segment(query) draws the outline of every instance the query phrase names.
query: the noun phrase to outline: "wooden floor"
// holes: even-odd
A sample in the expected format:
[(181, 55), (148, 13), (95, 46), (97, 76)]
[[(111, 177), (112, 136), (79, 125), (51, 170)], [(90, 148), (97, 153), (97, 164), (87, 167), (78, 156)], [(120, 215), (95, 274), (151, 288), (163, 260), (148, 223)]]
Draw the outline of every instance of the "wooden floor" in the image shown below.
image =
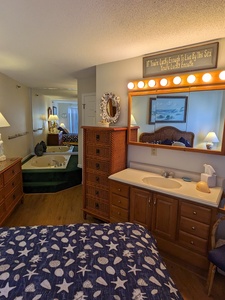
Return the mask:
[[(69, 224), (73, 223), (94, 222), (100, 222), (88, 215), (86, 220), (83, 219), (82, 206), (82, 186), (80, 185), (64, 191), (53, 194), (25, 194), (23, 204), (18, 206), (12, 215), (7, 220), (3, 226), (50, 225)], [(200, 275), (195, 274), (194, 272), (186, 269), (176, 261), (172, 260), (172, 258), (163, 255), (165, 261), (168, 269), (173, 279), (185, 300), (225, 300), (225, 277), (218, 273), (216, 274), (212, 291), (211, 297), (207, 297), (205, 289), (206, 279), (206, 274)]]

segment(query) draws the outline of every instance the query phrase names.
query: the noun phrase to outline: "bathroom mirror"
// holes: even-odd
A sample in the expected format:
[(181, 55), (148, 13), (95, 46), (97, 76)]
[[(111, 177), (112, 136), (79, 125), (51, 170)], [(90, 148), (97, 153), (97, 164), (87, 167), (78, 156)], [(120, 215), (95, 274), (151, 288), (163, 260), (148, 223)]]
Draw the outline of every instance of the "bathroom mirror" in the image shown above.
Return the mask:
[[(130, 91), (128, 94), (128, 126), (129, 130), (128, 139), (129, 144), (151, 147), (163, 148), (175, 150), (208, 153), (221, 155), (225, 155), (224, 141), (225, 97), (225, 83), (212, 85), (200, 84), (193, 86), (185, 86), (180, 88), (174, 87), (168, 88), (140, 90)], [(217, 138), (210, 149), (207, 145), (206, 135), (210, 132), (214, 132)], [(178, 129), (179, 134), (176, 140), (172, 140), (170, 133), (172, 128)], [(193, 144), (188, 144), (186, 139), (183, 138), (190, 134), (194, 134)], [(134, 117), (136, 125), (131, 124)], [(178, 106), (177, 104), (178, 98), (180, 101)], [(134, 130), (136, 134), (134, 139)], [(150, 137), (148, 141), (148, 134)]]
[(114, 94), (112, 93), (104, 93), (101, 99), (100, 106), (101, 114), (100, 114), (103, 120), (107, 121), (109, 123), (116, 123), (118, 120), (120, 113), (120, 98)]

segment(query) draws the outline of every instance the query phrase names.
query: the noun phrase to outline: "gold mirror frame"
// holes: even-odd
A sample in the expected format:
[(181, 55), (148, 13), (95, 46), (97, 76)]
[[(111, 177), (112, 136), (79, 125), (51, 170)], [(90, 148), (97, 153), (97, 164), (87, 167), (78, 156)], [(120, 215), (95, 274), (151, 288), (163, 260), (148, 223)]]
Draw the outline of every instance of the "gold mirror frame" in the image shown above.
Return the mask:
[[(224, 122), (223, 130), (221, 146), (221, 151), (216, 150), (200, 149), (196, 148), (180, 147), (155, 144), (140, 143), (139, 141), (134, 141), (134, 135), (135, 130), (138, 130), (138, 126), (131, 126), (132, 102), (132, 96), (153, 95), (174, 93), (185, 92), (217, 90), (225, 89), (225, 70), (215, 70), (213, 71), (209, 71), (194, 73), (186, 73), (159, 77), (153, 78), (146, 78), (139, 80), (135, 80), (128, 83), (128, 144), (132, 145), (173, 150), (193, 152), (209, 154), (221, 155), (225, 155), (225, 124)], [(190, 78), (196, 78), (192, 84), (188, 82)], [(161, 85), (164, 80), (165, 85)]]

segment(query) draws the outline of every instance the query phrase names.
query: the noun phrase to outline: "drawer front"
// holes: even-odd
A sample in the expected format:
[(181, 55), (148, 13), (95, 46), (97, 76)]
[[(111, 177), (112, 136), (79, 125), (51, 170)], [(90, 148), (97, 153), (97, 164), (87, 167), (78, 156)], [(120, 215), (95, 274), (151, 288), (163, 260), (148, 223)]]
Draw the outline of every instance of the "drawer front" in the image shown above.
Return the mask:
[(100, 147), (95, 145), (87, 145), (86, 148), (86, 155), (89, 156), (95, 156), (93, 157), (109, 160), (111, 156), (111, 152), (109, 147), (105, 147), (101, 146)]
[(97, 160), (87, 159), (86, 162), (86, 169), (89, 170), (87, 169), (94, 171), (105, 172), (103, 173), (109, 174), (110, 169), (109, 167), (109, 163), (105, 161), (101, 161)]
[(121, 221), (121, 222), (124, 221), (124, 222), (129, 221), (129, 215), (128, 210), (126, 210), (122, 208), (112, 205), (110, 211), (110, 219), (112, 216), (112, 219), (117, 219)]
[(109, 192), (107, 190), (103, 190), (97, 187), (87, 185), (86, 188), (86, 194), (93, 197), (98, 198), (100, 198), (106, 201), (109, 201)]
[(204, 239), (208, 239), (209, 233), (209, 225), (198, 222), (191, 219), (185, 218), (186, 217), (181, 217), (180, 225), (180, 229), (183, 231), (188, 233), (199, 237)]
[(210, 224), (211, 218), (211, 212), (210, 208), (207, 208), (203, 207), (193, 204), (186, 203), (182, 202), (181, 205), (181, 216), (183, 216), (206, 224)]
[(85, 205), (85, 209), (87, 209), (91, 211), (97, 215), (103, 216), (108, 218), (109, 216), (109, 203), (106, 202), (106, 201), (99, 199), (93, 198), (89, 196), (86, 197)]
[(21, 173), (18, 173), (17, 175), (13, 177), (13, 179), (8, 182), (5, 186), (4, 188), (4, 192), (5, 198), (18, 184), (22, 184), (22, 180)]
[(16, 164), (4, 172), (3, 177), (4, 175), (4, 184), (9, 183), (7, 182), (13, 178), (11, 177), (13, 177), (20, 172), (21, 172), (21, 164), (20, 162)]
[(85, 176), (86, 176), (86, 182), (90, 184), (100, 185), (104, 186), (108, 186), (108, 175), (101, 174), (97, 174), (97, 175), (94, 173), (87, 172)]
[(4, 187), (3, 186), (3, 174), (0, 174), (0, 188)]
[(118, 207), (125, 209), (127, 209), (128, 211), (129, 205), (129, 199), (113, 193), (111, 195), (111, 204)]
[(206, 255), (207, 253), (207, 240), (199, 238), (199, 237), (189, 234), (180, 230), (179, 233), (179, 241), (183, 246), (188, 248), (194, 251), (196, 251), (202, 254)]
[(112, 193), (120, 195), (120, 196), (129, 197), (129, 186), (124, 184), (125, 183), (116, 182), (118, 181), (111, 180), (110, 183), (110, 190)]
[(5, 199), (5, 202), (6, 210), (11, 209), (15, 204), (16, 206), (16, 204), (22, 196), (23, 194), (21, 185), (18, 185), (15, 189), (15, 190), (10, 193)]
[(90, 130), (87, 130), (86, 133), (86, 141), (89, 143), (96, 144), (100, 144), (105, 145), (105, 144), (109, 145), (110, 143), (110, 139), (111, 133), (108, 131), (104, 131), (98, 130), (94, 131)]

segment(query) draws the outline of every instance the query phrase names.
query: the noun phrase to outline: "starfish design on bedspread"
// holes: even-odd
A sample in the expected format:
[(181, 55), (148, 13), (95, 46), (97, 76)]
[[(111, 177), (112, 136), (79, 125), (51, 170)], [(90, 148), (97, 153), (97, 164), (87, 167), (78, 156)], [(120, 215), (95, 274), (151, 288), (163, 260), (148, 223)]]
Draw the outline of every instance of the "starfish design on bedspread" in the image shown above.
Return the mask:
[(29, 281), (33, 275), (37, 275), (40, 274), (35, 272), (36, 270), (35, 268), (34, 270), (30, 271), (32, 270), (27, 270), (28, 273), (22, 277), (28, 277)]
[(125, 283), (129, 280), (121, 280), (117, 275), (117, 280), (115, 281), (110, 281), (115, 284), (116, 284), (115, 289), (120, 288), (120, 287), (124, 289), (127, 289), (125, 287)]
[(3, 297), (8, 298), (9, 292), (14, 289), (16, 288), (16, 286), (12, 287), (10, 287), (8, 281), (4, 288), (1, 288), (0, 291), (0, 296), (5, 296)]
[(63, 291), (67, 292), (68, 294), (69, 292), (69, 286), (70, 286), (75, 283), (73, 282), (70, 283), (66, 282), (65, 278), (64, 278), (62, 283), (60, 284), (56, 284), (56, 286), (58, 286), (60, 288), (58, 292), (56, 293), (59, 293)]
[(76, 246), (73, 246), (69, 244), (67, 247), (62, 247), (67, 250), (65, 252), (65, 253), (70, 252), (74, 253), (73, 249), (74, 250), (75, 247), (76, 249)]
[(108, 248), (109, 246), (109, 251), (112, 250), (116, 250), (117, 252), (117, 248), (118, 244), (114, 244), (113, 242), (109, 242), (111, 243), (106, 245)]
[(22, 255), (27, 256), (28, 256), (29, 252), (33, 251), (31, 250), (33, 249), (29, 250), (28, 250), (26, 246), (24, 249), (25, 250), (17, 251), (22, 254), (18, 255), (20, 256), (24, 256)]

